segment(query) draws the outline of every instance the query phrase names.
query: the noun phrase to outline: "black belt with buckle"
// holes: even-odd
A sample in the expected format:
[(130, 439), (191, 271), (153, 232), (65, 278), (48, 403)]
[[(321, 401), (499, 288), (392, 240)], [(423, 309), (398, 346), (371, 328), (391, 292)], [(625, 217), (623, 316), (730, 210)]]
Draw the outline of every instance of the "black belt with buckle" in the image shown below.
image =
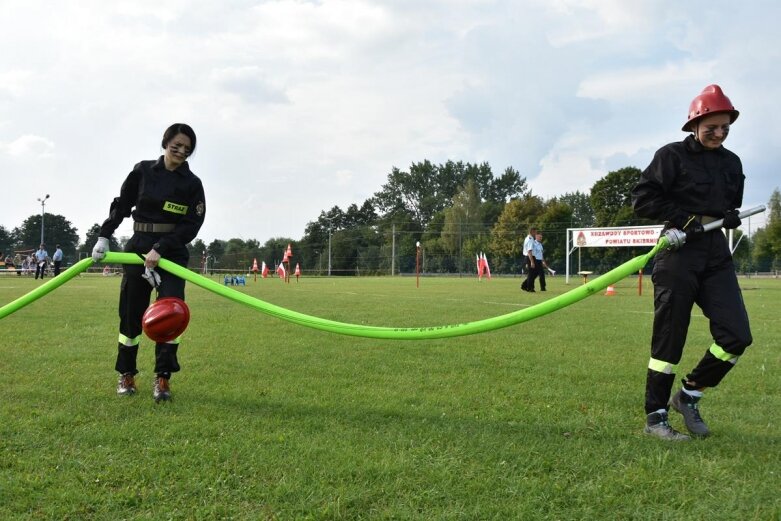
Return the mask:
[(133, 226), (133, 230), (137, 232), (158, 233), (165, 233), (172, 232), (175, 228), (175, 224), (169, 223), (148, 223), (134, 222)]
[(703, 225), (709, 224), (713, 222), (717, 221), (721, 219), (720, 217), (716, 217), (705, 215), (696, 215), (695, 218)]

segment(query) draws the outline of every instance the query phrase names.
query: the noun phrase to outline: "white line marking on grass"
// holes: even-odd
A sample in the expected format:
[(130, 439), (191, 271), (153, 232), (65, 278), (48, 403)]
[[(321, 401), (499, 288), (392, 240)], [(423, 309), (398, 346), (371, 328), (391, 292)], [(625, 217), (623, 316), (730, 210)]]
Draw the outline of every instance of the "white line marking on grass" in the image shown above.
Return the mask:
[(484, 301), (481, 303), (486, 304), (499, 305), (515, 307), (530, 307), (533, 305), (529, 304), (525, 304), (512, 302), (502, 302), (488, 301)]
[[(654, 312), (652, 311), (633, 311), (629, 310), (631, 311), (627, 311), (627, 313), (642, 314), (654, 314)], [(693, 313), (692, 312), (691, 317), (700, 318), (706, 318), (701, 314)]]

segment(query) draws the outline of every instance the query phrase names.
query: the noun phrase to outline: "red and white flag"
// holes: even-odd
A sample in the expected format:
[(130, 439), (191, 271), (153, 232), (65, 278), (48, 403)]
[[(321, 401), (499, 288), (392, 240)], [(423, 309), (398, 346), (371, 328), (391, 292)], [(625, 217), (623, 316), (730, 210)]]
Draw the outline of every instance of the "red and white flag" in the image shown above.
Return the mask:
[(257, 260), (255, 257), (253, 260), (253, 265), (251, 269), (252, 272), (258, 272), (259, 270)]
[(479, 254), (476, 253), (476, 264), (478, 279), (481, 279), (482, 275), (482, 261)]
[(483, 271), (486, 275), (489, 280), (491, 276), (490, 268), (488, 263), (487, 258), (483, 252), (481, 252), (482, 257), (481, 259), (482, 261)]
[(294, 274), (297, 278), (298, 277), (301, 275), (301, 271), (300, 268), (299, 263), (296, 263), (296, 265)]
[(285, 278), (286, 273), (284, 265), (284, 263), (280, 262), (280, 263), (276, 269), (276, 274), (277, 272), (278, 277), (284, 280), (286, 277)]
[(267, 278), (269, 271), (268, 267), (265, 262), (266, 261), (262, 261), (262, 265), (261, 272), (263, 278)]

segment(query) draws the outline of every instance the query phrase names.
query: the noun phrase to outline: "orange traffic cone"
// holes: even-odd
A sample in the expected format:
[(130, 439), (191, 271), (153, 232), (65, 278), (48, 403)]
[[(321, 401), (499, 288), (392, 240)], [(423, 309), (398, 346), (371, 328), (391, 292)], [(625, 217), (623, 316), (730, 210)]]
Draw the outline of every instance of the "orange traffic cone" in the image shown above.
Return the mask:
[(607, 288), (605, 295), (606, 296), (614, 296), (617, 294), (613, 285), (609, 285)]

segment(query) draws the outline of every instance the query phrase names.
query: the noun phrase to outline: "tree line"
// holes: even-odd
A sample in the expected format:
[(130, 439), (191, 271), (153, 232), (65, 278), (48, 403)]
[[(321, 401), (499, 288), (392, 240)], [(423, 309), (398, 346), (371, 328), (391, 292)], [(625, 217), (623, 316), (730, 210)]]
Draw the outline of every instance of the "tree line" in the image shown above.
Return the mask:
[[(267, 262), (272, 269), (280, 261), (289, 243), (293, 250), (292, 265), (299, 263), (305, 274), (370, 275), (415, 272), (417, 244), (420, 241), (424, 273), (474, 273), (476, 254), (486, 253), (493, 274), (519, 274), (523, 262), (521, 251), (523, 239), (532, 225), (542, 232), (546, 260), (558, 270), (563, 269), (567, 252), (566, 228), (631, 226), (659, 224), (635, 217), (631, 205), (630, 189), (638, 182), (641, 171), (634, 167), (626, 167), (609, 173), (594, 183), (588, 194), (576, 191), (545, 199), (532, 193), (525, 178), (510, 166), (497, 176), (486, 162), (478, 164), (449, 161), (440, 165), (425, 161), (413, 163), (406, 171), (393, 167), (382, 187), (361, 204), (352, 204), (345, 209), (336, 206), (324, 211), (307, 224), (302, 238), (274, 237), (262, 244), (256, 239), (216, 239), (207, 244), (198, 238), (187, 246), (191, 253), (190, 268), (214, 271), (248, 272), (254, 259)], [(736, 230), (737, 247), (733, 257), (740, 272), (773, 271), (781, 269), (781, 193), (775, 188), (768, 203), (767, 224), (749, 237)], [(97, 222), (87, 231), (85, 241), (80, 243), (77, 231), (63, 215), (45, 214), (46, 243), (60, 243), (68, 264), (88, 255), (98, 236), (100, 226)], [(583, 248), (578, 257), (582, 269), (604, 272), (646, 251), (648, 248)], [(41, 215), (32, 215), (19, 226), (9, 231), (0, 225), (0, 251), (8, 252), (36, 248), (40, 239)], [(112, 251), (119, 251), (129, 237), (110, 237)]]

